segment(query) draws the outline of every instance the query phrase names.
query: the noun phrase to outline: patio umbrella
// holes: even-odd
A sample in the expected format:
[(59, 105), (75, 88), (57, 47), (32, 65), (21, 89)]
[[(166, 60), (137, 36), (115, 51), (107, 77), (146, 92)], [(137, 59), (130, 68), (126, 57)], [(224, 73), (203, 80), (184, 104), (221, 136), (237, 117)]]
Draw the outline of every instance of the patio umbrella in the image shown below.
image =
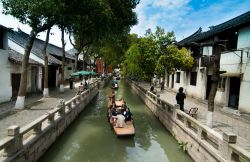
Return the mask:
[(92, 74), (88, 71), (77, 71), (79, 72), (72, 73), (71, 76), (79, 76), (81, 75), (84, 76)]

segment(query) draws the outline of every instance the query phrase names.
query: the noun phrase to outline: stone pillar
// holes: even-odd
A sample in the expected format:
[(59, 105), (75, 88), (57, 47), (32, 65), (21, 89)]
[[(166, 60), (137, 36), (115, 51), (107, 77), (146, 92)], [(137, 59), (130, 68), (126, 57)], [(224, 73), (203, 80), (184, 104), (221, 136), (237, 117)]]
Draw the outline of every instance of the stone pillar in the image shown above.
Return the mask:
[(65, 114), (65, 101), (64, 100), (60, 100), (59, 104), (55, 107), (59, 108), (59, 112), (58, 110), (59, 113), (59, 116), (64, 116)]
[(231, 161), (232, 150), (230, 148), (230, 144), (235, 144), (237, 141), (237, 137), (234, 133), (228, 132), (223, 132), (223, 139), (219, 145), (219, 151), (223, 158), (224, 158), (229, 161)]
[(40, 122), (41, 123), (37, 123), (34, 128), (33, 131), (34, 136), (35, 135), (39, 135), (42, 131), (42, 123)]
[(17, 152), (22, 148), (22, 139), (20, 133), (20, 127), (16, 125), (12, 125), (14, 126), (10, 126), (7, 130), (8, 130), (8, 137), (13, 137), (13, 138), (4, 149), (4, 153), (3, 156), (5, 156), (9, 157), (13, 155)]
[(176, 103), (173, 107), (173, 117), (176, 121), (177, 119), (177, 109), (180, 109), (180, 106), (177, 104)]
[(54, 119), (55, 114), (54, 113), (50, 113), (48, 118), (48, 122), (49, 124), (53, 124), (55, 120)]

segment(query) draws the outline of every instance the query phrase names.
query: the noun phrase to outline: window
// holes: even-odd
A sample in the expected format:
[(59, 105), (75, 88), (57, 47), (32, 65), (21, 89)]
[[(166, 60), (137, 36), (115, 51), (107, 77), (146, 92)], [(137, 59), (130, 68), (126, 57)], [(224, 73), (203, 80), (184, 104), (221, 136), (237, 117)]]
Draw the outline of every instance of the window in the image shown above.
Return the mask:
[(176, 83), (180, 83), (180, 72), (176, 72)]
[(68, 67), (67, 69), (70, 70), (72, 70), (72, 67)]
[(197, 72), (191, 72), (190, 81), (190, 85), (192, 85), (196, 86), (197, 78)]
[(218, 83), (218, 90), (222, 92), (226, 91), (225, 90), (225, 85), (226, 79), (223, 77), (222, 79), (221, 77)]

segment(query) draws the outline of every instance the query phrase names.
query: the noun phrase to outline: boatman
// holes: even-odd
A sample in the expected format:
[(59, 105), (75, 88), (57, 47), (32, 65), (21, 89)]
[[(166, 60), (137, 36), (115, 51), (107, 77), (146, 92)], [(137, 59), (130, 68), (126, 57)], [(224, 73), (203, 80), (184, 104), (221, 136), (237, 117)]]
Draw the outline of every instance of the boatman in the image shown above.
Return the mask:
[(115, 94), (113, 90), (112, 93), (110, 97), (109, 96), (111, 104), (115, 104)]

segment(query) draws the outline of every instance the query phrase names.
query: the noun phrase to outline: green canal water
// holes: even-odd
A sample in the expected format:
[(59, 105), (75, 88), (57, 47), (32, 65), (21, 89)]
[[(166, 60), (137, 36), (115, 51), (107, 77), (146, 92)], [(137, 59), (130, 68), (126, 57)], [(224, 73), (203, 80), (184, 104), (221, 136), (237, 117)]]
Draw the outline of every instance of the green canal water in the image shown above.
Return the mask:
[(134, 116), (136, 133), (134, 137), (120, 138), (116, 137), (107, 120), (107, 96), (111, 93), (111, 89), (108, 87), (100, 91), (98, 95), (86, 108), (79, 116), (50, 148), (38, 162), (192, 162), (191, 158), (181, 150), (178, 148), (178, 144), (172, 136), (149, 110), (135, 93), (131, 91), (130, 87), (125, 82), (120, 81), (119, 88), (116, 92), (116, 97), (118, 98), (122, 97), (130, 108)]

